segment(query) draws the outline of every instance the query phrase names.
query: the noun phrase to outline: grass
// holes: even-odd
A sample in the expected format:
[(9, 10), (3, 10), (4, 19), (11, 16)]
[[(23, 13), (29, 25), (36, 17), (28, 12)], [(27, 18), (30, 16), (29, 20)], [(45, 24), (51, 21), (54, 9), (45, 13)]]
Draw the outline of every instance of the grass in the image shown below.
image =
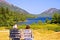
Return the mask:
[[(33, 30), (33, 32), (34, 38), (32, 39), (37, 40), (60, 40), (60, 32), (56, 32), (49, 30), (50, 31), (46, 30), (45, 31), (41, 29), (42, 30), (39, 29), (37, 30)], [(9, 40), (9, 31), (5, 30), (8, 32), (0, 32), (0, 40)]]
[[(4, 30), (1, 30), (0, 32), (0, 40), (9, 40), (9, 31), (5, 32), (1, 32), (2, 31)], [(4, 31), (6, 31), (5, 29)]]
[[(32, 25), (33, 24), (30, 25), (31, 29), (39, 29), (50, 30), (56, 31), (60, 31), (60, 25), (56, 24), (36, 24)], [(23, 28), (21, 29), (23, 29), (27, 26), (25, 25), (18, 25), (19, 29)]]
[(34, 35), (34, 40), (60, 40), (60, 32), (57, 32), (57, 33), (53, 31), (49, 30), (50, 31), (44, 30), (46, 31), (42, 30), (44, 32), (38, 32), (41, 30), (35, 30), (33, 31)]
[[(33, 24), (35, 25), (30, 25), (31, 27), (32, 30), (33, 28), (32, 32), (33, 30), (34, 40), (60, 40), (60, 32), (56, 32), (54, 31), (59, 29), (60, 31), (60, 25), (56, 24), (39, 24), (41, 25), (37, 24)], [(9, 31), (5, 30), (5, 27), (0, 27), (0, 36), (0, 40), (9, 40)], [(20, 28), (24, 29), (26, 25), (18, 25), (19, 29), (22, 29)], [(5, 32), (1, 32), (2, 31), (7, 31)]]
[(0, 30), (5, 30), (5, 27), (0, 27)]

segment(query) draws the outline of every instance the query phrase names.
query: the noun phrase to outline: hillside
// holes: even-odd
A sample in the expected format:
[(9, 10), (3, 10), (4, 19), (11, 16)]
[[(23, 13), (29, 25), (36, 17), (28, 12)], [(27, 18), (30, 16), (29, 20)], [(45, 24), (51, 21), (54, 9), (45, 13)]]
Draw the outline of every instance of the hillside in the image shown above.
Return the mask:
[(12, 4), (7, 2), (4, 0), (0, 0), (0, 7), (8, 8), (9, 10), (22, 14), (26, 15), (30, 15), (30, 17), (33, 16), (35, 16), (31, 14), (25, 10)]
[(21, 21), (25, 21), (27, 17), (28, 18), (33, 18), (34, 16), (28, 12), (23, 9), (16, 6), (7, 2), (4, 0), (0, 0), (0, 19), (1, 23), (0, 21), (0, 26), (9, 26), (10, 25), (11, 26), (16, 23)]
[(14, 4), (11, 4), (5, 1), (0, 1), (0, 7), (8, 7), (10, 10), (15, 11), (21, 13), (30, 14), (28, 12), (23, 9), (13, 5)]
[(55, 13), (60, 13), (60, 9), (53, 8), (49, 8), (51, 9), (46, 10), (39, 15), (41, 17), (53, 17), (51, 16)]

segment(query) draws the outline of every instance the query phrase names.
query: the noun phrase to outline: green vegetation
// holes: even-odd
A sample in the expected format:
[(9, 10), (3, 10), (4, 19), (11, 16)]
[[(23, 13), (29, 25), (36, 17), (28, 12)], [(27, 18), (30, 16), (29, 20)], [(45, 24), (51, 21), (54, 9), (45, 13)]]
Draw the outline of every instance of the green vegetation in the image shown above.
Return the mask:
[[(48, 20), (47, 17), (45, 23), (42, 23), (41, 19), (40, 21), (39, 19), (38, 23), (33, 23), (29, 26), (31, 26), (31, 29), (38, 29), (49, 30), (56, 31), (56, 32), (60, 31), (60, 14), (58, 13), (54, 13), (53, 18), (52, 16), (52, 20)], [(26, 25), (20, 25), (19, 28), (25, 28)]]
[(27, 17), (28, 18), (32, 17), (34, 17), (29, 14), (22, 13), (20, 12), (21, 13), (10, 10), (8, 7), (0, 7), (0, 28), (1, 26), (5, 26), (9, 27), (13, 25), (18, 22), (23, 21), (25, 21)]
[[(18, 22), (23, 21), (27, 20), (26, 19), (26, 18), (30, 18), (31, 15), (27, 14), (28, 15), (21, 13), (20, 13), (13, 11), (10, 10), (6, 7), (0, 7), (0, 27), (5, 26), (2, 28), (9, 29), (10, 29), (12, 25), (13, 25)], [(31, 29), (40, 29), (47, 30), (60, 31), (60, 24), (59, 26), (60, 22), (60, 14), (58, 13), (54, 13), (53, 18), (52, 16), (52, 20), (48, 20), (47, 17), (45, 23), (42, 23), (41, 19), (40, 21), (37, 22), (39, 23), (33, 23), (29, 26), (31, 26)], [(18, 28), (21, 29), (25, 28), (26, 25), (24, 24), (22, 25), (18, 25)], [(52, 24), (53, 23), (55, 24)], [(6, 26), (8, 27), (5, 27)]]
[[(26, 18), (34, 18), (34, 16), (30, 14), (25, 13), (23, 12), (24, 13), (20, 12), (14, 11), (10, 9), (7, 7), (0, 7), (0, 29), (8, 29), (12, 28), (12, 24), (13, 26), (14, 24), (19, 22), (22, 21), (26, 21)], [(52, 20), (48, 20), (47, 17), (45, 23), (42, 23), (41, 19), (39, 22), (38, 20), (38, 23), (33, 23), (29, 26), (31, 26), (31, 29), (40, 29), (47, 30), (60, 31), (60, 24), (59, 26), (60, 22), (60, 13), (54, 13), (54, 16), (53, 14)], [(26, 25), (24, 24), (22, 25), (18, 25), (18, 28), (21, 29), (25, 28)]]
[(54, 13), (53, 17), (52, 18), (51, 23), (53, 23), (58, 24), (56, 23), (60, 24), (60, 13)]
[(46, 17), (45, 23), (50, 24), (51, 22), (51, 20), (50, 20), (47, 18)]
[[(30, 25), (31, 29), (34, 29), (38, 30), (39, 29), (48, 30), (57, 31), (55, 32), (60, 31), (60, 25), (58, 24), (34, 24), (32, 25), (33, 24)], [(18, 25), (19, 29), (24, 29), (26, 26), (27, 25)]]

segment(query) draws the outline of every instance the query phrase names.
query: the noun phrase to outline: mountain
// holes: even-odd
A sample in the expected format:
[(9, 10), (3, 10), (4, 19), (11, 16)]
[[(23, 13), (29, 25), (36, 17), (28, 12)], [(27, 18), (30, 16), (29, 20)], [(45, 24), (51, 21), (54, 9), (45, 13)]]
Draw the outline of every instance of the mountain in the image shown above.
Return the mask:
[(29, 17), (36, 17), (32, 14), (31, 14), (25, 10), (12, 4), (7, 2), (8, 1), (2, 0), (0, 0), (0, 7), (8, 8), (10, 10), (21, 14)]
[(25, 10), (14, 5), (9, 3), (4, 0), (0, 0), (0, 26), (8, 26), (8, 27), (13, 25), (17, 23), (22, 21), (26, 21), (26, 18), (32, 18), (36, 16), (34, 16)]
[(0, 0), (0, 7), (8, 7), (10, 10), (21, 13), (30, 14), (28, 12), (23, 9), (16, 6), (14, 6), (14, 5), (9, 3), (4, 0)]
[(60, 13), (60, 9), (52, 8), (49, 9), (43, 12), (38, 16), (43, 17), (53, 17), (51, 16), (55, 13)]

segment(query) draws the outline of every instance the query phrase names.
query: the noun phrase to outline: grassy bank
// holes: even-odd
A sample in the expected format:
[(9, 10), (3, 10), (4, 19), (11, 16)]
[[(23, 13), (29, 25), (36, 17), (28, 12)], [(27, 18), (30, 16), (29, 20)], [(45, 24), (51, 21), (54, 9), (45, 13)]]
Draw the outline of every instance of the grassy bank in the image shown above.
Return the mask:
[[(60, 31), (60, 24), (32, 24), (30, 25), (31, 29), (38, 29), (49, 30), (55, 31), (57, 31), (55, 32)], [(10, 27), (0, 27), (0, 30), (3, 30), (10, 29), (14, 26)], [(26, 25), (18, 25), (18, 29), (25, 29)]]
[[(30, 25), (31, 29), (38, 29), (49, 30), (56, 31), (56, 32), (60, 31), (60, 24), (32, 24)], [(0, 27), (0, 30), (8, 30), (12, 28), (13, 26), (9, 27)], [(18, 25), (18, 29), (25, 29), (26, 25)]]
[[(31, 29), (38, 29), (49, 30), (56, 31), (60, 31), (60, 25), (58, 24), (32, 24), (30, 25)], [(23, 29), (27, 26), (25, 25), (18, 25), (18, 28), (21, 29), (22, 28)]]

